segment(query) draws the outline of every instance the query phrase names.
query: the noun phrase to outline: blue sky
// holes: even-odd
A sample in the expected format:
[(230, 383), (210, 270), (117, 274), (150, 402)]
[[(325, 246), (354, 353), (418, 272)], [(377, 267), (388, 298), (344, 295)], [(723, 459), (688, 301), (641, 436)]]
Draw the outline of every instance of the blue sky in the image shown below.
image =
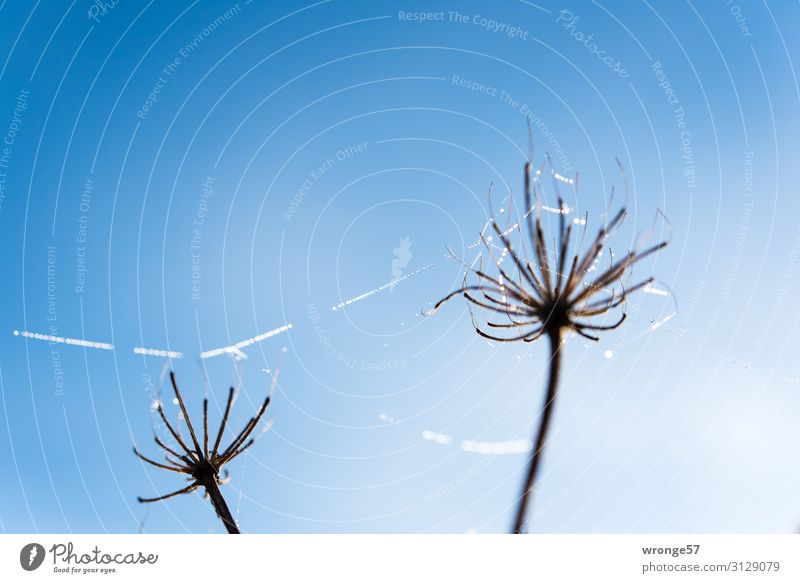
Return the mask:
[[(548, 152), (557, 171), (581, 176), (574, 206), (598, 226), (612, 186), (622, 187), (615, 156), (626, 170), (630, 216), (612, 244), (623, 251), (664, 212), (673, 228), (671, 247), (637, 269), (637, 275), (653, 274), (678, 300), (641, 293), (624, 327), (591, 346), (571, 337), (565, 348), (563, 383), (532, 521), (533, 532), (791, 532), (800, 523), (798, 455), (800, 448), (797, 290), (800, 223), (797, 193), (800, 90), (792, 63), (800, 60), (793, 28), (800, 16), (797, 4), (714, 3), (344, 2), (155, 3), (21, 2), (0, 3), (0, 232), (3, 293), (0, 314), (0, 465), (5, 475), (0, 526), (6, 532), (219, 532), (223, 528), (197, 494), (144, 509), (135, 498), (176, 490), (182, 481), (142, 465), (131, 453), (132, 442), (155, 455), (151, 401), (158, 389), (177, 420), (162, 374), (173, 365), (195, 416), (205, 395), (217, 420), (229, 385), (240, 387), (233, 422), (243, 424), (269, 389), (270, 374), (280, 368), (280, 386), (269, 411), (272, 427), (231, 469), (231, 482), (223, 490), (246, 532), (504, 532), (509, 526), (527, 458), (522, 454), (488, 456), (462, 450), (462, 441), (502, 442), (530, 438), (538, 415), (548, 359), (545, 344), (492, 346), (474, 334), (464, 302), (454, 302), (429, 319), (419, 312), (460, 283), (461, 264), (445, 258), (445, 245), (470, 261), (488, 214), (489, 184), (500, 208), (510, 189), (519, 194), (530, 118), (537, 161)], [(199, 355), (290, 324), (292, 329), (242, 349), (246, 360)], [(113, 351), (26, 338), (14, 330), (113, 344)], [(183, 358), (143, 357), (134, 347), (181, 352)], [(425, 431), (450, 436), (448, 445), (423, 438)], [(378, 289), (341, 310), (333, 306)], [(665, 222), (656, 220), (654, 237), (665, 234)]]

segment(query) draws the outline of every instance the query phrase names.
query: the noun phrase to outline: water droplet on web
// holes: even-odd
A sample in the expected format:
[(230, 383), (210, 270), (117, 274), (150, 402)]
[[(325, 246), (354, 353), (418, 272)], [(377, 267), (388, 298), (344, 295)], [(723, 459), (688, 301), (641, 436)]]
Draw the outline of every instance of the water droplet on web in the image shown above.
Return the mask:
[(657, 330), (657, 329), (677, 315), (677, 311), (674, 311), (674, 312), (665, 317), (658, 321), (653, 323), (650, 327), (652, 331)]
[(395, 424), (395, 419), (391, 416), (388, 415), (384, 413), (382, 413), (378, 415), (379, 419), (389, 424)]
[(611, 350), (605, 350), (604, 353), (604, 357), (608, 359), (610, 359), (614, 357), (614, 352)]
[(449, 445), (452, 441), (452, 436), (428, 430), (424, 430), (422, 433), (422, 438), (426, 440), (431, 441), (440, 445)]

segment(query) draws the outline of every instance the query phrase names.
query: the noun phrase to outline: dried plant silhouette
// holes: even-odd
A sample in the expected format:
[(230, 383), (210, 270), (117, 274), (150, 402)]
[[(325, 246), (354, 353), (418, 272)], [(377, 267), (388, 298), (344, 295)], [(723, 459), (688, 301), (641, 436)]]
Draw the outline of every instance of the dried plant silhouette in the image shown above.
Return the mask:
[(277, 372), (274, 377), (270, 392), (257, 412), (224, 450), (220, 453), (220, 445), (225, 431), (235, 394), (234, 387), (230, 388), (224, 413), (213, 446), (209, 451), (208, 414), (208, 399), (203, 400), (203, 445), (199, 443), (193, 426), (189, 417), (180, 391), (176, 382), (174, 372), (170, 372), (171, 383), (182, 414), (190, 434), (193, 448), (188, 447), (180, 435), (167, 419), (160, 401), (157, 406), (157, 410), (163, 422), (183, 452), (181, 453), (167, 446), (156, 436), (154, 442), (165, 451), (166, 464), (157, 462), (145, 456), (134, 447), (134, 454), (144, 461), (161, 469), (180, 474), (185, 474), (191, 482), (188, 486), (168, 494), (152, 498), (138, 498), (140, 503), (149, 503), (165, 500), (183, 494), (188, 494), (201, 487), (204, 488), (217, 514), (230, 534), (240, 534), (238, 527), (219, 488), (225, 482), (220, 476), (223, 466), (230, 462), (250, 447), (255, 441), (255, 437), (250, 437), (264, 414), (270, 402), (271, 396), (277, 382)]
[[(475, 331), (484, 338), (499, 342), (531, 342), (544, 337), (548, 339), (550, 348), (549, 375), (544, 403), (523, 489), (519, 500), (512, 533), (524, 533), (526, 512), (530, 504), (553, 413), (562, 362), (562, 345), (567, 333), (574, 332), (589, 340), (599, 341), (599, 332), (618, 328), (626, 319), (626, 301), (629, 295), (653, 283), (654, 278), (647, 278), (626, 288), (623, 281), (634, 264), (664, 248), (669, 241), (663, 241), (643, 250), (631, 250), (618, 260), (612, 259), (605, 271), (596, 268), (608, 238), (623, 222), (627, 214), (624, 205), (598, 233), (581, 257), (588, 218), (575, 221), (583, 226), (583, 233), (570, 260), (573, 221), (566, 222), (567, 209), (560, 194), (557, 180), (554, 172), (554, 188), (558, 196), (558, 209), (548, 209), (559, 214), (558, 236), (551, 261), (541, 218), (543, 194), (541, 179), (543, 166), (532, 179), (531, 163), (524, 165), (525, 221), (531, 254), (527, 253), (520, 219), (510, 228), (502, 231), (492, 210), (490, 223), (502, 245), (499, 259), (492, 250), (493, 243), (481, 234), (481, 242), (498, 273), (489, 275), (483, 268), (483, 255), (467, 269), (462, 286), (441, 299), (426, 315), (432, 315), (442, 304), (455, 297), (462, 296), (467, 300)], [(486, 321), (491, 333), (477, 325), (473, 306), (501, 321)], [(610, 324), (595, 321), (610, 312), (619, 313), (618, 319)], [(520, 234), (520, 246), (515, 250), (510, 235), (517, 229)], [(501, 265), (507, 256), (513, 264), (510, 272)], [(589, 282), (586, 274), (597, 271), (597, 275)], [(577, 196), (578, 174), (573, 182)]]

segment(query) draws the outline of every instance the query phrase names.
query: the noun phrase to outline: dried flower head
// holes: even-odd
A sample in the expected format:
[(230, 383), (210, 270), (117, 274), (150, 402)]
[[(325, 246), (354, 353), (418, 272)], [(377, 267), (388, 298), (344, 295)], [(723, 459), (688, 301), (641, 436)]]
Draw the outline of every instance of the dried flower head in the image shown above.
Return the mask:
[(165, 425), (183, 453), (167, 446), (156, 436), (155, 441), (165, 452), (166, 464), (157, 462), (144, 456), (134, 446), (134, 453), (142, 460), (158, 468), (181, 474), (187, 475), (191, 483), (186, 487), (165, 495), (153, 498), (137, 498), (141, 504), (165, 500), (183, 494), (188, 494), (202, 486), (208, 495), (217, 514), (230, 534), (239, 534), (239, 530), (218, 487), (225, 482), (220, 476), (224, 466), (249, 448), (255, 441), (255, 437), (250, 437), (267, 409), (277, 381), (276, 373), (270, 392), (256, 413), (225, 449), (220, 452), (220, 446), (226, 427), (235, 394), (234, 387), (230, 388), (224, 413), (213, 446), (209, 450), (208, 415), (208, 399), (203, 400), (203, 443), (201, 447), (189, 417), (180, 391), (176, 382), (174, 372), (170, 372), (170, 380), (183, 417), (190, 434), (193, 448), (188, 447), (180, 435), (169, 422), (159, 401), (156, 409)]
[[(633, 249), (617, 260), (612, 260), (603, 271), (596, 267), (610, 235), (618, 229), (627, 215), (624, 206), (599, 230), (585, 252), (581, 254), (588, 218), (567, 222), (566, 215), (569, 211), (560, 195), (557, 174), (552, 171), (559, 208), (551, 210), (559, 214), (558, 236), (552, 257), (547, 245), (541, 215), (543, 204), (542, 180), (544, 165), (532, 176), (531, 163), (527, 162), (524, 167), (525, 211), (524, 216), (530, 255), (527, 251), (520, 219), (504, 231), (493, 214), (489, 221), (500, 242), (497, 246), (482, 234), (480, 240), (497, 273), (490, 273), (483, 268), (484, 256), (467, 268), (462, 286), (441, 299), (426, 315), (432, 314), (450, 299), (461, 296), (467, 300), (475, 330), (481, 337), (498, 342), (532, 342), (544, 336), (550, 340), (551, 354), (548, 388), (536, 442), (512, 532), (518, 533), (524, 531), (524, 518), (550, 423), (560, 370), (561, 345), (566, 333), (574, 332), (592, 341), (599, 341), (599, 332), (618, 328), (626, 318), (626, 300), (633, 293), (653, 283), (652, 277), (627, 286), (623, 283), (635, 264), (665, 247), (669, 241), (663, 241), (641, 250)], [(583, 233), (571, 257), (573, 225), (584, 225)], [(597, 318), (618, 310), (619, 318), (611, 324), (597, 323)], [(485, 330), (476, 321), (474, 308), (478, 308), (488, 315)], [(520, 231), (520, 247), (516, 250), (511, 241), (511, 233)], [(509, 257), (513, 266), (508, 270), (501, 264)], [(578, 174), (572, 182), (577, 194)], [(598, 273), (589, 280), (589, 273)]]
[[(510, 234), (520, 228), (519, 222), (503, 231), (493, 215), (489, 222), (502, 244), (500, 259), (493, 250), (493, 244), (481, 234), (480, 240), (497, 270), (497, 274), (490, 274), (484, 269), (482, 256), (476, 268), (470, 268), (465, 276), (463, 285), (437, 302), (429, 315), (450, 299), (462, 295), (471, 305), (503, 318), (499, 321), (487, 321), (487, 327), (507, 332), (489, 332), (481, 328), (473, 316), (474, 329), (481, 337), (500, 342), (532, 342), (544, 336), (563, 336), (565, 332), (573, 331), (592, 341), (598, 341), (597, 332), (618, 328), (626, 318), (624, 307), (629, 295), (653, 283), (655, 278), (647, 278), (626, 288), (623, 280), (634, 264), (665, 247), (669, 242), (663, 241), (643, 250), (631, 250), (588, 282), (586, 274), (596, 270), (595, 264), (602, 253), (608, 238), (623, 222), (627, 213), (623, 206), (599, 232), (582, 257), (578, 251), (568, 260), (574, 222), (565, 220), (568, 209), (559, 193), (557, 210), (559, 217), (558, 243), (551, 261), (542, 223), (541, 168), (535, 178), (531, 178), (531, 165), (528, 161), (525, 165), (525, 218), (532, 254), (530, 259), (523, 245), (517, 251), (512, 244)], [(622, 306), (619, 320), (611, 325), (594, 324), (591, 320), (610, 312)], [(503, 257), (510, 257), (514, 265), (510, 273), (501, 266)], [(471, 284), (467, 278), (471, 273), (477, 279)], [(573, 181), (577, 190), (578, 175)]]

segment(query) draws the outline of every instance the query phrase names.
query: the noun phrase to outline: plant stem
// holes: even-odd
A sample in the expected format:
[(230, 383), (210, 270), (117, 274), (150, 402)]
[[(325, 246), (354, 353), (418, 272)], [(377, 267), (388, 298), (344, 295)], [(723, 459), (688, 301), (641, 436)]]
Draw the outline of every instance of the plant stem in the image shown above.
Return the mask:
[(560, 348), (562, 335), (560, 329), (548, 334), (550, 342), (551, 354), (548, 385), (543, 410), (538, 430), (535, 446), (531, 455), (525, 485), (518, 504), (517, 513), (512, 534), (523, 534), (526, 512), (531, 501), (534, 487), (553, 412), (560, 374), (561, 362), (561, 352)]
[(229, 534), (240, 534), (238, 527), (230, 512), (230, 511), (214, 477), (210, 477), (203, 481), (203, 485), (209, 497), (218, 517), (222, 520)]

